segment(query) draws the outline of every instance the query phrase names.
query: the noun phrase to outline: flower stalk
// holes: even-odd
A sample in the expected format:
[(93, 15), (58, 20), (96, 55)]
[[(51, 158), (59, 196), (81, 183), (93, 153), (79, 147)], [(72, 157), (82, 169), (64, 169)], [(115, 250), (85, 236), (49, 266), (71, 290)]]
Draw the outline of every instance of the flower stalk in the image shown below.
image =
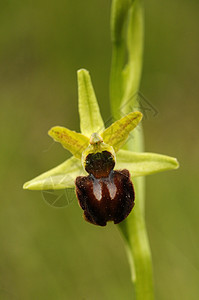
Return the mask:
[[(143, 40), (143, 10), (141, 0), (129, 1), (123, 1), (113, 0), (112, 5), (111, 17), (112, 49), (112, 63), (110, 85), (110, 94), (112, 113), (114, 118), (118, 118), (118, 108), (122, 107), (122, 113), (127, 113), (134, 108), (135, 95), (139, 90), (142, 66)], [(125, 240), (126, 248), (128, 256), (137, 300), (150, 300), (154, 299), (152, 263), (151, 253), (148, 238), (144, 215), (145, 187), (145, 180), (143, 177), (135, 178), (134, 183), (136, 199), (136, 204), (133, 213), (126, 219), (122, 223), (118, 225)], [(132, 139), (128, 141), (124, 148), (131, 151), (144, 152), (143, 139), (143, 131), (141, 125), (138, 131), (134, 131)], [(125, 56), (126, 50), (128, 56), (126, 66), (125, 63)]]

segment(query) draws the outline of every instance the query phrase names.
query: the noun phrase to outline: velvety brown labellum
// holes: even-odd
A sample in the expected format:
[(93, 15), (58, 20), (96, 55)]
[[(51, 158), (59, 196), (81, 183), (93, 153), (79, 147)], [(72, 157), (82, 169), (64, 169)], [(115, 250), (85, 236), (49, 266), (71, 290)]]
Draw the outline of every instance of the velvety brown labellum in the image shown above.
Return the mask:
[(76, 178), (76, 192), (78, 199), (80, 207), (84, 210), (84, 216), (85, 220), (91, 223), (96, 225), (105, 226), (108, 221), (112, 221), (116, 224), (121, 222), (128, 216), (132, 209), (134, 205), (134, 192), (133, 185), (130, 179), (130, 175), (128, 170), (125, 169), (120, 171), (115, 171), (111, 170), (107, 177), (96, 178), (92, 173), (88, 176), (80, 176)]

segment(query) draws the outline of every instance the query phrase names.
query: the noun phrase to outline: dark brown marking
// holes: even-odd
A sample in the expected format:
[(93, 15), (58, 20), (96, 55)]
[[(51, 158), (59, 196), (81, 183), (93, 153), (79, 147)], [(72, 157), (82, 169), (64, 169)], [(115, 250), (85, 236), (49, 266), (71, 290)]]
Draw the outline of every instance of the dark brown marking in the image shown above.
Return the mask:
[(112, 154), (110, 152), (106, 151), (101, 151), (103, 152), (91, 153), (86, 157), (85, 165), (85, 169), (89, 174), (93, 174), (95, 178), (108, 177), (111, 170), (114, 168), (115, 164), (114, 158)]

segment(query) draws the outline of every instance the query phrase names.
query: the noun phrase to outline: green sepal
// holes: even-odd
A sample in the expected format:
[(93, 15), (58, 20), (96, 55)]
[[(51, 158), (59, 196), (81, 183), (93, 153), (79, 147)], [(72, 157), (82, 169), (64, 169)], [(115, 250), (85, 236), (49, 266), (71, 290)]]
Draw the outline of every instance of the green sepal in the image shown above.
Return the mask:
[(80, 160), (74, 157), (72, 157), (67, 160), (61, 164), (56, 167), (25, 183), (23, 187), (24, 189), (33, 190), (53, 190), (60, 189), (71, 188), (75, 186), (75, 180), (77, 176), (86, 174), (83, 170)]
[(48, 132), (48, 134), (57, 142), (61, 143), (63, 147), (71, 152), (76, 158), (81, 159), (82, 152), (88, 147), (89, 143), (89, 138), (82, 134), (74, 131), (72, 131), (64, 127), (61, 127), (58, 126), (51, 128)]
[(115, 122), (109, 127), (105, 129), (101, 135), (103, 139), (104, 143), (108, 144), (114, 148), (115, 152), (116, 152), (123, 146), (126, 141), (128, 137), (130, 132), (138, 125), (142, 118), (142, 113), (140, 112), (132, 112), (130, 113), (119, 120)]
[(104, 130), (104, 125), (100, 112), (98, 104), (92, 84), (90, 76), (88, 71), (84, 69), (82, 69), (78, 71), (78, 96), (79, 106), (80, 124), (80, 128), (82, 133), (86, 136), (90, 138), (91, 134), (95, 132), (100, 132)]
[(143, 152), (145, 153), (133, 152), (125, 150), (120, 150), (117, 154), (116, 164), (115, 169), (128, 169), (132, 176), (133, 177), (144, 176), (164, 171), (175, 169), (177, 169), (179, 166), (177, 159), (169, 156), (159, 154), (151, 153)]

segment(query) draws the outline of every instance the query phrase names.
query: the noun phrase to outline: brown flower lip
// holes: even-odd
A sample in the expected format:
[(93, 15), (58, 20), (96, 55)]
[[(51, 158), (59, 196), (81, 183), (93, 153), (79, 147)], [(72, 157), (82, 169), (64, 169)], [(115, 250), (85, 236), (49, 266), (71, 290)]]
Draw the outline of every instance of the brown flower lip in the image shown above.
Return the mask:
[(114, 159), (111, 153), (106, 151), (89, 154), (86, 158), (85, 170), (90, 174), (87, 176), (81, 176), (77, 177), (75, 183), (76, 189), (76, 193), (80, 207), (84, 210), (84, 219), (93, 224), (105, 227), (108, 221), (112, 221), (116, 224), (124, 220), (130, 213), (134, 205), (134, 198), (135, 198), (133, 185), (131, 181), (129, 171), (125, 169), (118, 171), (113, 169), (115, 164)]

